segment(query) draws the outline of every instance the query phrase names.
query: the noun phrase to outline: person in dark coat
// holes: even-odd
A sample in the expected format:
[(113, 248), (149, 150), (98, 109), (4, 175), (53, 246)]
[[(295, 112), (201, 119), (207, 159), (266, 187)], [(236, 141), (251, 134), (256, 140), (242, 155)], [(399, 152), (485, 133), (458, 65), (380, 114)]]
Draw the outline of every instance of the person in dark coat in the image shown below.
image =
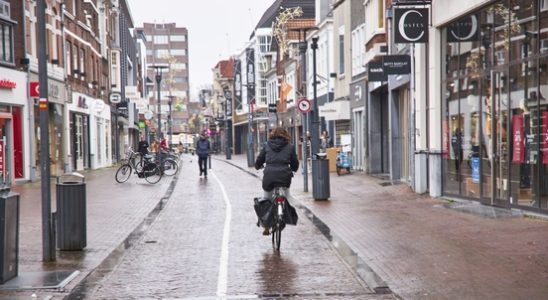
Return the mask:
[(141, 135), (141, 139), (138, 144), (138, 152), (144, 155), (148, 154), (149, 150), (148, 149), (149, 145), (144, 136), (145, 135)]
[(299, 163), (294, 145), (289, 143), (290, 137), (286, 130), (278, 127), (271, 131), (268, 141), (265, 143), (258, 156), (255, 163), (255, 167), (257, 170), (261, 168), (266, 164), (263, 174), (262, 187), (265, 192), (264, 197), (271, 200), (274, 186), (286, 187), (286, 195), (288, 195), (288, 189), (291, 184), (293, 173), (297, 171), (299, 167)]
[(200, 176), (204, 175), (205, 178), (207, 178), (207, 160), (210, 153), (211, 146), (206, 134), (204, 133), (200, 135), (200, 139), (197, 141), (196, 146), (196, 152), (198, 156), (198, 160), (200, 171)]

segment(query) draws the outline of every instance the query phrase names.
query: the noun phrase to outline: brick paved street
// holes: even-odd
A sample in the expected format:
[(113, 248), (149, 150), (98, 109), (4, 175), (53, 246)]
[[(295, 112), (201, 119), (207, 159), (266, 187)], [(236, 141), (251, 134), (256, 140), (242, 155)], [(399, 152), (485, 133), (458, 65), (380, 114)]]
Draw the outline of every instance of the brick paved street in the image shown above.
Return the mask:
[[(388, 286), (395, 294), (405, 299), (543, 299), (548, 293), (548, 241), (546, 237), (548, 221), (542, 218), (516, 217), (491, 218), (441, 207), (448, 201), (412, 193), (406, 185), (380, 185), (381, 180), (359, 173), (331, 177), (331, 196), (329, 201), (313, 201), (310, 193), (302, 193), (302, 175), (296, 174), (291, 193), (303, 207), (327, 226), (334, 243), (346, 243)], [(11, 299), (15, 296), (29, 296), (36, 291), (39, 299), (50, 295), (59, 300), (84, 281), (151, 213), (169, 188), (170, 179), (163, 179), (159, 185), (150, 185), (135, 177), (125, 184), (117, 184), (113, 179), (114, 168), (86, 172), (88, 195), (88, 247), (82, 252), (58, 252), (58, 261), (53, 264), (42, 264), (41, 259), (41, 232), (39, 183), (14, 186), (21, 195), (20, 272), (69, 269), (77, 269), (82, 272), (62, 290), (40, 290), (0, 291), (0, 299)], [(382, 299), (391, 295), (377, 295), (357, 290), (352, 278), (345, 274), (353, 267), (340, 269), (336, 261), (345, 258), (343, 252), (337, 260), (325, 255), (337, 247), (327, 242), (301, 211), (301, 224), (284, 231), (283, 254), (293, 252), (299, 254), (279, 257), (272, 256), (269, 241), (263, 239), (256, 227), (249, 227), (248, 221), (234, 219), (231, 234), (228, 278), (244, 278), (227, 282), (227, 293), (231, 295), (266, 294), (279, 288), (295, 291), (306, 299), (327, 299), (322, 293), (331, 293), (329, 299), (355, 299), (359, 294), (365, 298)], [(151, 265), (167, 262), (159, 258), (147, 260), (133, 253), (164, 256), (181, 248), (194, 251), (182, 253), (179, 264), (166, 265), (166, 277), (157, 277), (158, 281), (169, 282), (168, 275), (179, 272), (173, 279), (186, 283), (175, 287), (194, 286), (216, 291), (218, 254), (222, 214), (224, 206), (212, 175), (207, 182), (198, 180), (195, 159), (189, 169), (184, 169), (173, 195), (159, 217), (130, 250), (119, 272), (130, 274), (144, 261)], [(246, 168), (245, 156), (234, 156), (228, 164), (221, 155), (213, 158), (213, 171), (222, 181), (232, 183), (226, 192), (233, 200), (233, 210), (244, 211), (244, 217), (253, 219), (253, 211), (242, 209), (249, 204), (242, 195), (257, 192), (261, 171)], [(281, 286), (269, 286), (271, 281), (262, 266), (281, 266), (281, 274), (294, 280), (281, 281)], [(207, 226), (185, 231), (185, 224), (202, 221), (208, 219)], [(185, 278), (183, 269), (191, 273), (206, 270), (207, 277)], [(203, 255), (205, 264), (193, 264), (192, 255)], [(310, 290), (309, 285), (303, 278), (309, 278), (321, 288)], [(194, 211), (186, 219), (180, 211)], [(204, 217), (204, 211), (213, 213), (215, 217)], [(325, 258), (317, 265), (318, 252)], [(175, 243), (168, 247), (164, 243), (170, 240)], [(121, 296), (124, 291), (111, 287)], [(108, 300), (107, 293), (98, 295)], [(120, 275), (112, 284), (125, 277)], [(146, 274), (147, 267), (139, 269)], [(189, 164), (190, 156), (183, 162)], [(213, 240), (218, 245), (208, 245)], [(278, 295), (280, 299), (291, 296)], [(334, 283), (325, 285), (321, 281)], [(203, 245), (195, 248), (189, 245)]]

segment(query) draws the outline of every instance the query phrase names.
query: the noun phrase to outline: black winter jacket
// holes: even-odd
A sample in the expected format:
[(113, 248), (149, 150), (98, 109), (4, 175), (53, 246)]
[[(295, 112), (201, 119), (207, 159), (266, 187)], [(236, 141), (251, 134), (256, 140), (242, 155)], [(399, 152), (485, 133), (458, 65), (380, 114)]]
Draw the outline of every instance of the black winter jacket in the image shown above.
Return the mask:
[(266, 191), (271, 191), (275, 186), (290, 187), (293, 173), (297, 171), (299, 167), (299, 163), (294, 145), (290, 144), (284, 139), (280, 137), (275, 137), (264, 144), (255, 162), (255, 167), (258, 171), (266, 162), (266, 166), (263, 173), (262, 189)]

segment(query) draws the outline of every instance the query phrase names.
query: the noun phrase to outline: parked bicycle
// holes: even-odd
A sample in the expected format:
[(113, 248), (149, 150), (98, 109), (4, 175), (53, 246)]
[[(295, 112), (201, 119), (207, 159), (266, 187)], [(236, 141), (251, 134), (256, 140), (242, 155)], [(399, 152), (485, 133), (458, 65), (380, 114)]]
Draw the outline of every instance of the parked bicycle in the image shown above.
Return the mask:
[(126, 162), (121, 165), (118, 169), (116, 173), (115, 178), (118, 183), (123, 183), (127, 181), (130, 177), (132, 173), (136, 173), (139, 178), (143, 178), (149, 183), (154, 184), (160, 181), (162, 177), (163, 173), (158, 166), (154, 160), (153, 156), (149, 155), (142, 156), (141, 154), (133, 151), (131, 147), (127, 150), (127, 157)]
[(161, 152), (161, 154), (157, 154), (155, 158), (155, 162), (159, 165), (159, 155), (162, 155), (162, 162), (160, 168), (164, 175), (168, 176), (172, 176), (176, 174), (178, 172), (179, 166), (179, 158), (174, 153), (170, 152)]

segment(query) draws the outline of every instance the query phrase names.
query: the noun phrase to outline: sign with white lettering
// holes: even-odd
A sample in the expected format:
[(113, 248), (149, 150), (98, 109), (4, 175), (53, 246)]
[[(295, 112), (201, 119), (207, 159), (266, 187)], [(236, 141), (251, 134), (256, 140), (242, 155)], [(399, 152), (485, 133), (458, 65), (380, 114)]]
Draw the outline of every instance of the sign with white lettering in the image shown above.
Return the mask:
[(394, 10), (395, 27), (394, 38), (395, 43), (428, 43), (429, 12), (429, 8), (423, 8), (395, 7)]
[(410, 67), (411, 61), (409, 55), (387, 55), (382, 57), (383, 70), (385, 74), (390, 75), (397, 75), (410, 74), (411, 70), (411, 65)]
[(478, 15), (470, 15), (453, 23), (448, 26), (447, 31), (447, 42), (456, 42), (477, 41), (479, 38), (479, 32)]
[(122, 98), (122, 96), (120, 92), (111, 92), (109, 96), (109, 99), (111, 103), (116, 104), (121, 102)]
[(385, 74), (382, 61), (372, 61), (368, 63), (368, 81), (371, 82), (379, 81), (382, 82), (387, 81), (387, 74)]

